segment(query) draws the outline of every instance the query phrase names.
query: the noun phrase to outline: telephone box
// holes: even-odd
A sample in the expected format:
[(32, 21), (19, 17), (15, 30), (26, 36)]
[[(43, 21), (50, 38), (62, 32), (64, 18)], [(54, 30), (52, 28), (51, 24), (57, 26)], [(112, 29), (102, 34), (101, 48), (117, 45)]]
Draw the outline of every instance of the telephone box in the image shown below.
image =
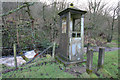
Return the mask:
[(64, 10), (58, 13), (58, 14), (60, 17), (60, 39), (59, 46), (59, 50), (57, 54), (57, 56), (63, 60), (69, 61), (70, 62), (74, 62), (78, 61), (82, 62), (83, 61), (84, 45), (84, 14), (88, 12), (81, 10), (72, 8), (68, 8)]

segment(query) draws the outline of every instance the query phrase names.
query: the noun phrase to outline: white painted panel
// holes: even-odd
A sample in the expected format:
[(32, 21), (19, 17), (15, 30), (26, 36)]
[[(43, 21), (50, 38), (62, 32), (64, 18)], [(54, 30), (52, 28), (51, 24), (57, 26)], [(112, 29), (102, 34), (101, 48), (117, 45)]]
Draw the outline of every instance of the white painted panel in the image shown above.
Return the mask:
[(75, 56), (76, 52), (76, 44), (72, 44), (72, 55)]
[(74, 60), (80, 60), (81, 50), (81, 38), (72, 38), (71, 46), (72, 50), (71, 49), (72, 55), (72, 57), (75, 57), (71, 59)]

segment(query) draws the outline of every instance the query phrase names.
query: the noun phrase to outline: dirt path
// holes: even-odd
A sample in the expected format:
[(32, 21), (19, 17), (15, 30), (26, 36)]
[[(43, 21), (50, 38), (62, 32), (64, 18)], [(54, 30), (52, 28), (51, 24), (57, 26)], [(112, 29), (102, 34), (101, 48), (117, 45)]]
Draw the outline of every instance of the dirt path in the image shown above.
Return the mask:
[[(120, 49), (120, 48), (116, 47), (111, 48), (105, 47), (103, 48), (105, 48), (105, 52), (112, 51), (114, 51)], [(90, 47), (96, 52), (98, 52), (100, 47)], [(85, 54), (87, 50), (87, 47), (84, 48)]]

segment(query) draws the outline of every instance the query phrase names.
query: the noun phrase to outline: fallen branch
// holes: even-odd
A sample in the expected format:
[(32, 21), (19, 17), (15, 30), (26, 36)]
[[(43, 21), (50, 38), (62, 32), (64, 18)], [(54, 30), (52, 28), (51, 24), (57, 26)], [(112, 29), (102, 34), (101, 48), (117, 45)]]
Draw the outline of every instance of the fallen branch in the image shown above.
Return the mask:
[(15, 12), (25, 7), (30, 6), (34, 4), (34, 2), (30, 3), (29, 2), (27, 6), (26, 4), (20, 6), (17, 8), (8, 12), (4, 14), (1, 14), (0, 17), (6, 16), (13, 13), (14, 12)]
[(31, 63), (34, 59), (46, 52), (47, 50), (53, 46), (53, 44), (51, 45), (38, 55), (28, 62), (25, 64), (27, 64)]

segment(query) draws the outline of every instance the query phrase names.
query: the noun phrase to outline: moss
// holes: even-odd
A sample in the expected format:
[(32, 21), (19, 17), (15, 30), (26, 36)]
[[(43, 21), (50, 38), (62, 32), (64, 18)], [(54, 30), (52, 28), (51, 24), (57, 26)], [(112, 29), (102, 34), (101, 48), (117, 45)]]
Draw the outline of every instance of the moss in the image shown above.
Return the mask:
[(104, 65), (98, 65), (98, 68), (104, 68)]
[(98, 73), (103, 75), (103, 77), (108, 78), (113, 77), (111, 75), (107, 70), (103, 69), (99, 69), (98, 72)]
[(89, 50), (93, 51), (95, 50), (91, 49)]
[(90, 74), (90, 78), (98, 78), (96, 74), (92, 73)]
[(51, 55), (48, 54), (46, 55), (47, 59), (51, 58)]
[(86, 69), (86, 71), (88, 74), (92, 73), (92, 70), (88, 69)]
[(1, 77), (0, 77), (0, 80), (3, 78)]
[[(64, 65), (67, 65), (61, 61), (56, 57), (55, 56), (56, 61)], [(62, 60), (66, 60), (64, 58), (60, 57)]]
[(86, 72), (81, 75), (79, 76), (82, 78), (90, 78), (90, 75)]

